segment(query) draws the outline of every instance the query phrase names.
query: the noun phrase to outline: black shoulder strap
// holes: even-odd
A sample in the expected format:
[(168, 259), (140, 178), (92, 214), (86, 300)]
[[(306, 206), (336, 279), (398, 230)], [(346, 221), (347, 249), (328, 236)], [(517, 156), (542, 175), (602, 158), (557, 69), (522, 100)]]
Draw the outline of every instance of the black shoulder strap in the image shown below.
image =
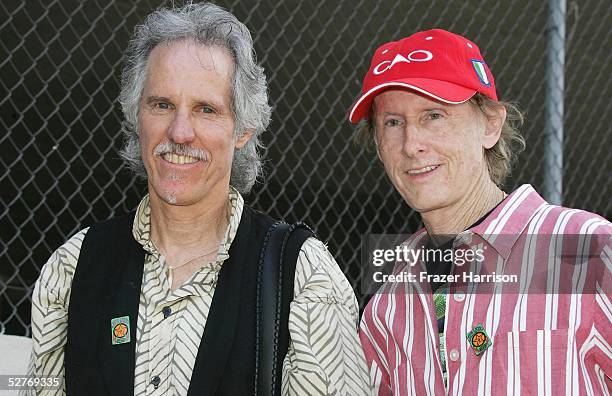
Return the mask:
[(283, 222), (276, 222), (268, 229), (260, 255), (257, 289), (256, 328), (256, 345), (255, 394), (260, 395), (280, 395), (281, 385), (282, 364), (289, 345), (289, 336), (288, 323), (290, 304), (293, 299), (294, 282), (296, 263), (301, 247), (307, 238), (314, 236), (313, 231), (303, 223), (289, 225)]

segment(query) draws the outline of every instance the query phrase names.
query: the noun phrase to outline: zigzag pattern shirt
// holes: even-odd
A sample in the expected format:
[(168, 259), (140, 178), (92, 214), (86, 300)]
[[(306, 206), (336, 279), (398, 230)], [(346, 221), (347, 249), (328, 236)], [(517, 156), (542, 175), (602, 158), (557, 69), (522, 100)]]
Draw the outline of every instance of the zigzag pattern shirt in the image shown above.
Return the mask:
[[(148, 195), (139, 204), (133, 227), (133, 235), (146, 251), (137, 330), (135, 378), (134, 395), (186, 395), (197, 353), (214, 293), (218, 275), (237, 231), (244, 204), (241, 195), (232, 187), (229, 198), (231, 209), (229, 226), (219, 248), (216, 260), (203, 267), (180, 287), (173, 291), (164, 259), (150, 239), (150, 209)], [(297, 261), (294, 288), (294, 300), (291, 305), (289, 320), (290, 342), (288, 353), (283, 363), (282, 395), (364, 395), (370, 392), (365, 362), (357, 333), (358, 305), (352, 288), (332, 256), (321, 241), (310, 237), (302, 247)], [(32, 318), (33, 351), (30, 366), (30, 375), (64, 377), (63, 361), (70, 287), (77, 263), (81, 244), (88, 229), (84, 229), (55, 251), (43, 268), (33, 293)], [(38, 389), (36, 395), (62, 395), (64, 390)]]
[[(481, 223), (459, 234), (453, 244), (454, 249), (484, 250), (483, 260), (470, 260), (460, 266), (455, 258), (454, 274), (463, 277), (463, 273), (517, 275), (516, 282), (510, 279), (484, 283), (472, 281), (462, 285), (452, 284), (445, 302), (444, 338), (440, 347), (433, 296), (417, 282), (385, 283), (369, 302), (362, 317), (360, 334), (376, 395), (383, 395), (610, 395), (612, 388), (612, 308), (610, 293), (612, 289), (612, 224), (600, 216), (580, 210), (550, 205), (541, 198), (530, 185), (523, 185), (511, 194)], [(404, 244), (409, 248), (421, 246), (428, 238), (424, 228), (410, 237)], [(417, 276), (423, 266), (398, 263), (395, 271), (407, 271)], [(469, 340), (470, 334), (484, 334), (493, 343), (480, 350), (481, 338)], [(442, 372), (445, 363), (447, 379)]]

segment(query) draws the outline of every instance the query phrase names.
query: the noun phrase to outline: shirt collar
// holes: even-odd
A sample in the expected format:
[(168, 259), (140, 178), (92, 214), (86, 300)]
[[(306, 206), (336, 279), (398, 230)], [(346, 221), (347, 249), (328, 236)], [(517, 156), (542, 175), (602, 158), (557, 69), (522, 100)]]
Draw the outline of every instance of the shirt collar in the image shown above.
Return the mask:
[[(226, 260), (229, 256), (229, 249), (238, 229), (244, 206), (244, 201), (240, 193), (230, 185), (229, 193), (230, 217), (229, 224), (221, 241), (219, 247), (216, 260), (218, 262)], [(151, 215), (150, 198), (148, 194), (141, 200), (137, 208), (132, 230), (133, 236), (137, 242), (141, 244), (146, 251), (151, 254), (156, 255), (160, 254), (158, 250), (151, 239), (150, 227), (151, 225)]]
[(500, 205), (496, 208), (478, 225), (459, 234), (458, 237), (472, 233), (479, 235), (505, 259), (509, 257), (513, 247), (525, 229), (541, 207), (548, 204), (535, 190), (530, 184), (524, 184), (518, 188), (505, 198)]
[[(531, 185), (526, 184), (521, 186), (509, 195), (479, 224), (458, 234), (455, 240), (454, 246), (464, 243), (473, 245), (472, 235), (477, 234), (492, 247), (506, 260), (509, 256), (513, 247), (525, 228), (541, 207), (548, 204), (535, 190)], [(423, 243), (426, 229), (422, 228), (411, 236), (404, 244), (413, 247)]]

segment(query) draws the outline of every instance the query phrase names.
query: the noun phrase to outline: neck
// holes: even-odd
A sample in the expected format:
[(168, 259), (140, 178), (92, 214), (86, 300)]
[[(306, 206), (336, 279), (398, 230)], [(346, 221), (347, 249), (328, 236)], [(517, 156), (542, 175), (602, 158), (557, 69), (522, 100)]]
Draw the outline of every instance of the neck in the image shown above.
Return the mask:
[(457, 202), (453, 205), (446, 207), (434, 210), (421, 214), (422, 220), (426, 228), (429, 235), (435, 239), (438, 235), (442, 240), (444, 235), (453, 236), (465, 230), (500, 203), (505, 198), (505, 193), (486, 176), (478, 183), (477, 183)]
[(151, 237), (155, 244), (162, 254), (172, 261), (179, 262), (186, 260), (215, 248), (223, 236), (229, 222), (229, 188), (224, 195), (220, 193), (211, 194), (201, 201), (191, 205), (180, 206), (168, 204), (150, 190), (151, 222)]

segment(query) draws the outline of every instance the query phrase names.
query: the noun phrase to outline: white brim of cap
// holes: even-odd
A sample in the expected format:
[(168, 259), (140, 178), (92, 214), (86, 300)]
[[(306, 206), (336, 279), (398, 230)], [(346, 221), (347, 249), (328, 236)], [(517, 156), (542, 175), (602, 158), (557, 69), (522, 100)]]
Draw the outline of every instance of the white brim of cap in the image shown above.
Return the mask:
[[(463, 87), (450, 83), (445, 83), (453, 86), (454, 89), (461, 89), (466, 94), (460, 100), (448, 100), (436, 94), (426, 90), (421, 87), (406, 82), (396, 81), (380, 84), (372, 88), (362, 95), (352, 106), (349, 116), (349, 121), (352, 123), (356, 123), (363, 118), (367, 116), (367, 112), (356, 118), (356, 112), (364, 103), (367, 99), (371, 100), (373, 96), (382, 90), (392, 87), (400, 87), (410, 89), (420, 93), (440, 102), (451, 104), (460, 104), (465, 102), (471, 98), (478, 91)], [(438, 83), (442, 83), (441, 81), (437, 81)]]

